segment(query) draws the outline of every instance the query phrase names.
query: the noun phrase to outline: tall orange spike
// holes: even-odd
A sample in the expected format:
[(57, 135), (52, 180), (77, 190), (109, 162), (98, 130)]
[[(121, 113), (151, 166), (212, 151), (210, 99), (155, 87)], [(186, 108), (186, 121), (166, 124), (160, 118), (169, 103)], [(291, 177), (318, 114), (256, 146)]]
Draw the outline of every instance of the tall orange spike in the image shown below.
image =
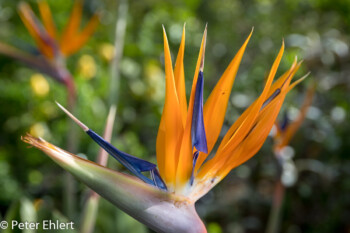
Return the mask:
[(49, 40), (51, 40), (41, 26), (38, 20), (35, 16), (32, 10), (28, 4), (24, 2), (21, 2), (18, 7), (21, 19), (29, 32), (34, 39), (38, 47), (42, 54), (49, 58), (52, 58), (54, 54), (52, 47), (49, 43)]
[(174, 70), (174, 74), (176, 89), (179, 100), (180, 106), (183, 125), (183, 127), (185, 127), (187, 114), (187, 103), (185, 85), (184, 62), (183, 64), (184, 59), (185, 41), (185, 23), (183, 27), (183, 32), (181, 41)]
[(242, 46), (237, 53), (223, 74), (213, 90), (210, 95), (204, 106), (204, 122), (206, 131), (208, 148), (208, 152), (207, 154), (200, 152), (196, 165), (195, 173), (201, 165), (205, 160), (210, 153), (214, 146), (220, 133), (224, 120), (229, 98), (235, 78), (247, 45), (250, 39), (253, 32), (253, 28), (251, 32)]
[[(218, 151), (222, 150), (222, 149), (227, 143), (231, 137), (240, 126), (243, 122), (245, 118), (246, 119), (255, 103), (258, 101), (256, 100), (255, 99), (254, 103), (249, 106), (244, 112), (236, 121), (230, 128), (224, 137), (222, 141), (218, 150)], [(296, 60), (292, 65), (290, 69), (285, 73), (274, 83), (269, 91), (268, 97), (269, 96), (270, 96), (275, 92), (277, 88), (280, 88), (285, 81), (287, 79), (290, 77), (293, 71), (293, 70), (297, 69), (296, 66)]]
[(80, 49), (88, 40), (95, 31), (99, 23), (99, 15), (95, 13), (86, 26), (80, 33), (78, 32), (76, 32), (75, 36), (76, 38), (66, 48), (64, 52), (64, 54), (68, 56), (74, 53)]
[(238, 166), (246, 161), (256, 154), (260, 149), (265, 141), (273, 125), (274, 121), (277, 117), (280, 107), (284, 101), (280, 100), (277, 102), (273, 102), (276, 104), (266, 110), (266, 114), (262, 118), (257, 121), (256, 125), (253, 130), (243, 142), (239, 146), (237, 152), (231, 153), (229, 158), (226, 162), (226, 166), (223, 166), (221, 170), (218, 170), (216, 175), (220, 177), (219, 179), (223, 179), (232, 169)]
[(308, 73), (302, 77), (292, 83), (289, 87), (288, 92), (292, 89), (297, 85), (300, 83), (309, 76), (310, 72)]
[[(250, 133), (246, 138), (240, 145), (241, 148), (239, 153), (230, 156), (226, 162), (226, 166), (222, 169), (218, 170), (217, 175), (220, 176), (220, 179), (224, 178), (228, 173), (229, 171), (243, 163), (249, 159), (258, 152), (266, 139), (276, 119), (284, 100), (286, 95), (290, 89), (289, 90), (289, 85), (292, 79), (288, 78), (285, 84), (281, 89), (281, 93), (262, 110), (260, 115), (255, 126)], [(295, 70), (292, 72), (291, 76), (295, 76), (294, 75), (299, 67), (297, 66)]]
[[(222, 140), (218, 149), (218, 151), (222, 150), (223, 148), (227, 143), (235, 132), (247, 117), (250, 113), (252, 109), (255, 105), (258, 100), (258, 99), (251, 104), (235, 122), (230, 128)], [(276, 90), (276, 89), (280, 88), (285, 81), (291, 76), (292, 72), (296, 69), (297, 61), (295, 60), (288, 71), (286, 72), (273, 83), (269, 91), (267, 96), (271, 96)]]
[[(199, 172), (197, 179), (197, 184), (193, 192), (193, 196), (197, 199), (204, 195), (225, 177), (233, 168), (238, 166), (253, 156), (260, 149), (266, 138), (271, 129), (268, 124), (267, 126), (265, 121), (260, 115), (256, 122), (258, 122), (243, 142), (238, 145), (233, 151), (227, 152), (223, 155), (227, 158), (224, 160), (220, 161), (220, 163), (215, 164), (215, 168), (208, 168), (206, 163), (203, 168)], [(264, 116), (270, 117), (273, 125), (273, 121), (277, 116), (273, 116), (273, 113), (278, 113), (279, 109), (276, 107), (278, 103), (282, 103), (281, 98), (281, 94), (278, 97), (278, 102), (274, 101), (272, 105), (270, 105), (266, 108)], [(260, 121), (264, 120), (264, 122)]]
[(52, 38), (57, 39), (56, 36), (56, 27), (52, 17), (52, 14), (49, 6), (46, 0), (41, 0), (38, 2), (39, 10), (40, 14), (44, 25), (48, 33)]
[(165, 71), (166, 81), (166, 91), (164, 107), (160, 125), (158, 134), (157, 139), (157, 157), (158, 163), (160, 167), (161, 175), (164, 179), (167, 185), (170, 190), (174, 187), (175, 183), (176, 167), (179, 152), (178, 143), (183, 132), (182, 120), (181, 117), (179, 101), (177, 95), (173, 72), (171, 56), (167, 38), (166, 33), (163, 26), (164, 48)]
[(191, 128), (194, 102), (196, 85), (197, 84), (198, 76), (200, 68), (203, 68), (203, 61), (205, 52), (205, 48), (207, 33), (207, 27), (206, 25), (204, 32), (202, 40), (198, 58), (193, 80), (188, 110), (187, 115), (186, 124), (182, 138), (180, 147), (179, 158), (176, 173), (176, 190), (182, 190), (187, 182), (189, 181), (191, 174), (192, 169), (193, 155), (191, 137)]
[(278, 67), (282, 57), (284, 49), (284, 42), (273, 64), (263, 91), (259, 98), (241, 115), (245, 117), (240, 117), (233, 125), (231, 128), (234, 128), (234, 130), (230, 130), (225, 136), (214, 158), (209, 161), (204, 165), (202, 173), (209, 172), (209, 170), (217, 170), (227, 160), (228, 152), (234, 150), (242, 141), (250, 131), (254, 125), (254, 123), (258, 116), (264, 101), (268, 98), (268, 94)]
[(267, 98), (268, 97), (267, 95), (269, 91), (272, 84), (273, 79), (276, 73), (283, 54), (284, 48), (284, 44), (282, 44), (282, 46), (278, 55), (272, 67), (270, 72), (264, 89), (262, 93), (255, 103), (254, 103), (252, 108), (247, 116), (240, 126), (236, 131), (231, 137), (221, 150), (218, 150), (217, 155), (219, 160), (220, 152), (224, 153), (225, 150), (229, 151), (236, 147), (243, 139), (252, 127), (254, 122), (258, 116), (261, 108), (264, 102)]
[(301, 67), (300, 66), (302, 62), (300, 61), (298, 64), (297, 59), (296, 57), (292, 64), (290, 68), (274, 82), (270, 90), (269, 91), (268, 96), (270, 96), (279, 88), (285, 83), (288, 78), (291, 78), (291, 75), (294, 69), (296, 69), (296, 65), (297, 66)]
[(73, 9), (70, 16), (69, 20), (64, 30), (60, 40), (60, 47), (63, 54), (66, 54), (68, 49), (71, 45), (70, 44), (76, 39), (75, 36), (78, 30), (79, 30), (79, 26), (81, 21), (82, 13), (83, 0), (75, 0), (74, 3)]

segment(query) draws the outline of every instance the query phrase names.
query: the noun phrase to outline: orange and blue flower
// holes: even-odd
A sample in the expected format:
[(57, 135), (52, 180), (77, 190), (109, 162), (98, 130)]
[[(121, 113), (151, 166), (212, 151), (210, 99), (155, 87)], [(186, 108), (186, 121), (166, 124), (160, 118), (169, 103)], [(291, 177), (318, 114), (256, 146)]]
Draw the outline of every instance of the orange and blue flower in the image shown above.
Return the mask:
[[(269, 72), (265, 85), (261, 94), (243, 113), (229, 129), (215, 152), (213, 150), (222, 128), (231, 90), (243, 55), (252, 34), (252, 31), (219, 80), (206, 102), (203, 101), (205, 47), (207, 34), (207, 29), (205, 29), (199, 53), (188, 104), (186, 99), (184, 65), (185, 33), (185, 27), (174, 69), (165, 30), (163, 28), (164, 46), (166, 91), (164, 107), (158, 131), (156, 143), (157, 165), (130, 155), (117, 149), (81, 122), (65, 109), (59, 105), (89, 136), (130, 171), (136, 178), (105, 168), (64, 151), (40, 139), (28, 135), (23, 138), (26, 142), (37, 147), (45, 152), (55, 161), (73, 174), (101, 195), (132, 216), (159, 232), (206, 232), (203, 224), (198, 217), (194, 208), (194, 203), (217, 184), (234, 168), (245, 162), (257, 153), (263, 144), (275, 122), (286, 95), (290, 90), (304, 79), (304, 77), (292, 83), (290, 82), (302, 63), (295, 60), (289, 70), (273, 82), (276, 73), (284, 51), (284, 42)], [(143, 172), (150, 172), (150, 178), (144, 175)], [(209, 158), (211, 153), (216, 154)]]

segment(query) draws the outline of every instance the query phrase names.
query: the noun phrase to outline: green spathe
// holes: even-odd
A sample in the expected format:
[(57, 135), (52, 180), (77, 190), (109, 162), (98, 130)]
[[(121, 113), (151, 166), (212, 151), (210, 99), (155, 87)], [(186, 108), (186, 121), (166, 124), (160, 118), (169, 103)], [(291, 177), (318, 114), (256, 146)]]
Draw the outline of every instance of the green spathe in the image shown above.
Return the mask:
[(81, 158), (52, 145), (42, 139), (36, 138), (30, 135), (23, 136), (24, 141), (38, 148), (44, 152), (59, 165), (106, 199), (128, 214), (157, 232), (176, 233), (180, 232), (187, 233), (205, 233), (206, 229), (196, 212), (194, 206), (194, 202), (185, 197), (165, 192), (155, 188), (141, 181), (136, 178), (104, 167), (90, 161)]

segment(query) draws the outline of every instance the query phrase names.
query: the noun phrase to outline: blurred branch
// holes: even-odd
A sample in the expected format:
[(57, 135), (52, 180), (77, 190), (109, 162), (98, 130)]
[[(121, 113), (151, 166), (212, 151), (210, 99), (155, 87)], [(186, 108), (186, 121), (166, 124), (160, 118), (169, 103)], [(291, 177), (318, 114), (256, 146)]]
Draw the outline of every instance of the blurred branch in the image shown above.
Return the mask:
[[(116, 23), (114, 48), (115, 46), (114, 56), (111, 67), (111, 76), (110, 85), (109, 102), (111, 106), (110, 109), (105, 128), (104, 136), (103, 136), (106, 141), (111, 141), (112, 134), (116, 112), (116, 107), (118, 103), (118, 97), (120, 77), (120, 62), (123, 56), (124, 42), (127, 20), (128, 4), (127, 0), (121, 0), (118, 11), (118, 17)], [(81, 224), (81, 229), (80, 229), (82, 233), (91, 233), (94, 231), (99, 203), (99, 195), (93, 191), (90, 191), (88, 199), (84, 209)], [(103, 166), (107, 166), (108, 156), (107, 152), (101, 148), (97, 159), (97, 163)]]
[[(66, 183), (64, 191), (64, 204), (65, 212), (70, 219), (74, 218), (75, 213), (76, 201), (76, 181), (74, 177), (69, 173), (65, 171), (65, 175), (64, 179)], [(77, 149), (79, 145), (79, 140), (78, 136), (77, 129), (74, 124), (74, 122), (67, 118), (68, 131), (67, 129), (67, 149), (72, 153), (76, 153)], [(67, 102), (69, 111), (76, 113), (76, 100), (75, 85), (73, 80), (71, 74), (67, 72), (70, 78), (64, 79), (66, 80), (65, 85), (66, 83), (67, 95)]]
[(124, 44), (125, 35), (127, 22), (128, 6), (128, 0), (121, 0), (120, 3), (118, 11), (118, 17), (116, 23), (114, 47), (115, 45), (114, 57), (112, 61), (111, 71), (110, 92), (109, 97), (109, 101), (110, 105), (115, 104), (118, 102), (119, 81), (120, 79), (120, 62), (122, 58), (123, 54)]

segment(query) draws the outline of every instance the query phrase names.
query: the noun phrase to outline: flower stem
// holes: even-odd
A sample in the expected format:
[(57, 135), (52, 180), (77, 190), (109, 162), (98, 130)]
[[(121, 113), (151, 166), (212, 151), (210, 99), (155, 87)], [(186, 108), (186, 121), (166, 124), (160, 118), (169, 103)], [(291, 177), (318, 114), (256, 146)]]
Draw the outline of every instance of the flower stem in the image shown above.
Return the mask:
[[(278, 173), (278, 177), (275, 183), (273, 194), (273, 198), (267, 226), (266, 233), (275, 233), (279, 232), (281, 217), (281, 210), (282, 210), (285, 193), (285, 187), (281, 180), (282, 171), (283, 167), (282, 167), (281, 163), (278, 163), (279, 172)], [(279, 155), (276, 154), (277, 161)]]
[(111, 70), (110, 90), (109, 97), (109, 104), (117, 106), (118, 100), (118, 96), (120, 77), (120, 62), (123, 56), (124, 44), (125, 35), (127, 22), (128, 6), (128, 0), (122, 0), (119, 2), (118, 13), (118, 17), (116, 21), (115, 33), (114, 50), (114, 57), (112, 61)]
[[(116, 112), (116, 108), (118, 105), (118, 99), (120, 76), (120, 62), (122, 58), (123, 54), (125, 33), (126, 29), (128, 9), (128, 0), (121, 0), (119, 4), (115, 30), (115, 39), (114, 44), (115, 48), (114, 55), (111, 66), (111, 74), (109, 96), (109, 105), (111, 106), (107, 121), (103, 138), (107, 141), (111, 140), (115, 117)], [(95, 192), (91, 190), (83, 211), (80, 227), (80, 233), (90, 233), (94, 232), (99, 203), (100, 196)], [(107, 166), (108, 155), (106, 151), (101, 148), (97, 158), (97, 163), (103, 166)]]
[[(63, 192), (64, 200), (64, 211), (68, 218), (73, 219), (76, 209), (76, 182), (73, 176), (69, 173), (65, 171), (64, 180), (65, 183)], [(75, 85), (72, 77), (69, 72), (65, 72), (67, 76), (64, 78), (67, 91), (67, 107), (70, 112), (75, 113), (76, 109), (76, 94)], [(68, 119), (67, 143), (67, 150), (72, 153), (76, 153), (78, 146), (78, 141), (79, 143), (77, 131), (73, 121)]]

